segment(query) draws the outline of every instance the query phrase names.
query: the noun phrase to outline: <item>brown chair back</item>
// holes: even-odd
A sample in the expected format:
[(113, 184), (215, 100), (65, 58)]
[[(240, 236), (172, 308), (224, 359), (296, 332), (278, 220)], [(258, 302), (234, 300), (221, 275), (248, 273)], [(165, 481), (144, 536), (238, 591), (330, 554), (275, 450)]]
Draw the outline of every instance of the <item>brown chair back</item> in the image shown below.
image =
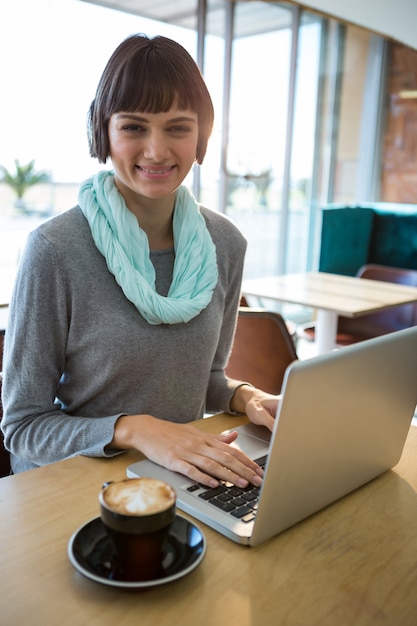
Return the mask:
[(3, 353), (4, 343), (5, 331), (4, 329), (0, 329), (0, 374), (3, 370)]
[(246, 381), (269, 393), (276, 394), (280, 393), (285, 372), (289, 364), (298, 359), (294, 344), (284, 320), (279, 313), (255, 308), (240, 307), (232, 351), (225, 372), (231, 378)]
[[(10, 471), (10, 459), (8, 451), (5, 449), (3, 439), (3, 434), (0, 429), (0, 478), (9, 475)], [(2, 365), (3, 355), (4, 337), (5, 331), (0, 329), (0, 422), (3, 416), (3, 409), (1, 400), (2, 384)]]
[[(379, 312), (370, 314), (356, 318), (351, 318), (340, 316), (338, 322), (338, 343), (351, 343), (396, 331), (417, 325), (417, 304), (412, 303), (398, 306)], [(357, 274), (361, 278), (376, 280), (417, 287), (417, 270), (392, 267), (374, 264), (369, 264), (361, 267)]]

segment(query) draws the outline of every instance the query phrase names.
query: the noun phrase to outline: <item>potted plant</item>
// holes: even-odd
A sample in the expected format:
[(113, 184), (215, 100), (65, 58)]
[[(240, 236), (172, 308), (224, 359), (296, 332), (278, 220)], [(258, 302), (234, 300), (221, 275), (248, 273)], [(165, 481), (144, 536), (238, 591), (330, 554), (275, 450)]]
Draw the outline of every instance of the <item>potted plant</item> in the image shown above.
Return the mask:
[(35, 171), (35, 161), (31, 160), (27, 165), (21, 165), (19, 160), (15, 159), (15, 172), (11, 172), (4, 166), (0, 164), (0, 181), (3, 182), (12, 188), (17, 197), (13, 205), (18, 209), (25, 212), (29, 212), (25, 201), (23, 198), (27, 190), (31, 187), (44, 182), (49, 182), (51, 178), (50, 173), (44, 170)]

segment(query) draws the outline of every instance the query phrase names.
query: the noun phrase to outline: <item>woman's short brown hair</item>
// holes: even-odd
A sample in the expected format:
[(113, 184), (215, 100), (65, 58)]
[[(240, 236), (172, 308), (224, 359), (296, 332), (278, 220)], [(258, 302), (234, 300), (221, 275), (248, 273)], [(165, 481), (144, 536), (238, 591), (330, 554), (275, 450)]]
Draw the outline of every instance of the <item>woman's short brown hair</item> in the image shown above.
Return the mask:
[(162, 36), (150, 38), (145, 35), (139, 34), (127, 38), (116, 49), (110, 58), (104, 70), (98, 85), (95, 97), (90, 107), (88, 117), (88, 132), (90, 155), (100, 162), (105, 163), (110, 154), (108, 126), (111, 115), (117, 112), (130, 112), (139, 111), (151, 113), (167, 112), (175, 104), (182, 110), (190, 109), (198, 115), (199, 132), (196, 157), (198, 163), (202, 163), (206, 152), (208, 140), (212, 130), (214, 113), (211, 97), (197, 65), (189, 53), (177, 42)]

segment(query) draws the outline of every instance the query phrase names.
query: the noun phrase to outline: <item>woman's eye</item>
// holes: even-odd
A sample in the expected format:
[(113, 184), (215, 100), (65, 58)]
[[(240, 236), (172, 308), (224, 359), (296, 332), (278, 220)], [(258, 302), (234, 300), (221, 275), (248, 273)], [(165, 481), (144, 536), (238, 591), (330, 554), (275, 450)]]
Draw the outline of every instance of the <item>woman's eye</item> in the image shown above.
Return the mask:
[(169, 131), (174, 134), (186, 134), (192, 131), (191, 130), (188, 126), (179, 125), (181, 126), (176, 126), (170, 127)]
[(137, 132), (145, 132), (145, 128), (137, 124), (127, 124), (122, 127), (123, 132), (124, 131)]

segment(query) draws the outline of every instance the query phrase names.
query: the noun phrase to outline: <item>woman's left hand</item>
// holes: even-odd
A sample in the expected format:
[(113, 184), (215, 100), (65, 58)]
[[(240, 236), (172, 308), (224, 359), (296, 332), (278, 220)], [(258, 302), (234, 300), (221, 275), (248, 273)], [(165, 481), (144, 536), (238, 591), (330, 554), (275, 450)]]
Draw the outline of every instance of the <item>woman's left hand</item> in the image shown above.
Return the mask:
[(246, 414), (252, 423), (265, 426), (271, 431), (273, 430), (278, 405), (281, 399), (281, 395), (273, 395), (248, 385), (243, 385), (238, 387), (233, 397), (231, 405), (232, 410)]

